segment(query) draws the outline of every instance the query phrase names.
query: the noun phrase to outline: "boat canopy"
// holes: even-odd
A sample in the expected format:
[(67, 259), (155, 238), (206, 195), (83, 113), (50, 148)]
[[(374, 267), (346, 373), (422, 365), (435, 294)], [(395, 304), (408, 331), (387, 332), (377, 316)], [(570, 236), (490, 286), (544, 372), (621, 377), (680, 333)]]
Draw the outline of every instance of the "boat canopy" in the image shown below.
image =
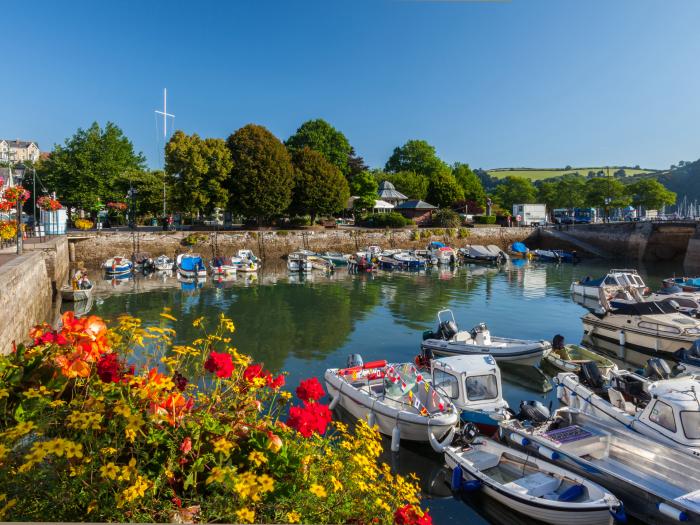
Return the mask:
[(182, 257), (180, 263), (182, 270), (187, 271), (193, 271), (203, 268), (202, 258), (198, 256), (189, 256), (187, 257)]
[(614, 314), (623, 315), (633, 315), (638, 316), (647, 315), (670, 314), (674, 314), (678, 312), (673, 306), (666, 302), (646, 302), (630, 303), (613, 301), (610, 303)]
[(421, 372), (411, 363), (403, 363), (386, 366), (384, 379), (386, 396), (400, 403), (411, 406), (422, 412), (424, 408), (428, 414), (445, 411), (445, 403), (441, 396), (434, 390), (430, 382), (426, 381)]
[(524, 243), (520, 242), (514, 242), (511, 247), (512, 251), (516, 252), (517, 253), (527, 253), (528, 249)]
[(442, 248), (445, 247), (445, 244), (441, 242), (437, 241), (432, 241), (429, 246), (430, 249)]

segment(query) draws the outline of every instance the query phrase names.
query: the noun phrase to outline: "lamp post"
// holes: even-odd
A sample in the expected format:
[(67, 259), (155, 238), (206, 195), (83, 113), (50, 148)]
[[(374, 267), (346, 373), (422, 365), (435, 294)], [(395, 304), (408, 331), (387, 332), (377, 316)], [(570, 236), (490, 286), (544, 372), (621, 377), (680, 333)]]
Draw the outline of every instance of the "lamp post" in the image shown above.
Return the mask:
[[(22, 206), (23, 202), (20, 195), (18, 194), (16, 204), (16, 220), (17, 226), (16, 249), (17, 255), (23, 255), (22, 215)], [(21, 186), (26, 168), (22, 163), (15, 166), (14, 170), (16, 174), (16, 184)]]

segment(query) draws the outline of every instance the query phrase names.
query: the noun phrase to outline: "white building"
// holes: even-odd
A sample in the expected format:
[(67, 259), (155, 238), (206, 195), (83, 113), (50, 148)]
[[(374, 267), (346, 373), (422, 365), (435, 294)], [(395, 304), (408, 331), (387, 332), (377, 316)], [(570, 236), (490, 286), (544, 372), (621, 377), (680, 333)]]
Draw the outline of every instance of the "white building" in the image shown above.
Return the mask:
[(11, 162), (16, 163), (29, 161), (34, 162), (38, 162), (41, 153), (37, 143), (30, 141), (0, 139), (0, 162)]

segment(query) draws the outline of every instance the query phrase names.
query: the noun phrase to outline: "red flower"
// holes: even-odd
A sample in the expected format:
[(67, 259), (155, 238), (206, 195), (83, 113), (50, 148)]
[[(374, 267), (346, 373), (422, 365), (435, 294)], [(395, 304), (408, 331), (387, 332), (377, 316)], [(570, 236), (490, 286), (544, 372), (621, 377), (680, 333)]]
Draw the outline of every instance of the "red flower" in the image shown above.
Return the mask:
[(243, 375), (247, 382), (252, 382), (256, 378), (263, 376), (263, 368), (261, 364), (252, 364), (247, 367)]
[(106, 383), (115, 382), (115, 383), (120, 381), (122, 374), (122, 369), (123, 367), (116, 354), (110, 353), (102, 356), (97, 363), (97, 374), (101, 380)]
[(207, 360), (204, 365), (204, 368), (208, 371), (215, 374), (220, 378), (230, 378), (234, 368), (231, 355), (226, 353), (211, 352)]
[(187, 454), (192, 448), (192, 442), (190, 437), (188, 435), (183, 441), (180, 446), (180, 450), (183, 454)]
[(314, 377), (302, 381), (296, 390), (296, 396), (303, 401), (317, 401), (326, 394), (325, 393), (322, 386), (316, 378)]
[(303, 406), (295, 406), (291, 408), (289, 418), (287, 424), (299, 432), (306, 438), (311, 437), (314, 432), (323, 435), (327, 427), (331, 420), (331, 413), (327, 405), (316, 403), (308, 403), (304, 401)]
[(281, 388), (285, 383), (285, 377), (281, 374), (275, 378), (273, 379), (271, 375), (267, 375), (267, 385), (269, 388), (276, 389)]
[(184, 391), (188, 383), (188, 379), (178, 372), (175, 372), (174, 376), (173, 377), (173, 381), (175, 385), (180, 392)]
[(414, 505), (408, 504), (397, 509), (394, 514), (395, 523), (398, 525), (432, 525), (432, 519), (428, 512), (422, 512), (421, 516)]

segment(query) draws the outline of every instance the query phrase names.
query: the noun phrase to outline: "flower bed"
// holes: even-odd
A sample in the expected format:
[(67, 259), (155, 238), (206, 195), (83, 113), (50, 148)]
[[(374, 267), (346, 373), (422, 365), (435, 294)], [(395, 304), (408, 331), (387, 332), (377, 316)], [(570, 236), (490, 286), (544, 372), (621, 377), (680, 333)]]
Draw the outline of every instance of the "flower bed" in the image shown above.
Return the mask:
[(74, 226), (79, 229), (82, 230), (87, 230), (93, 228), (94, 224), (91, 220), (87, 219), (79, 218), (74, 221)]
[(391, 473), (390, 467), (377, 460), (382, 448), (378, 432), (360, 421), (353, 432), (339, 422), (332, 423), (329, 408), (321, 401), (325, 393), (317, 379), (305, 380), (296, 390), (301, 403), (291, 403), (292, 394), (284, 390), (284, 375), (274, 375), (232, 346), (233, 322), (222, 316), (213, 332), (206, 329), (204, 318), (194, 321), (202, 335), (190, 344), (175, 344), (175, 332), (167, 325), (175, 319), (165, 311), (160, 326), (145, 326), (137, 319), (123, 315), (111, 329), (97, 316), (79, 319), (68, 311), (59, 330), (42, 324), (31, 331), (33, 342), (0, 359), (0, 520), (27, 521), (76, 521), (326, 523), (412, 523), (430, 525), (430, 515), (420, 509), (417, 483)]
[(0, 239), (7, 241), (14, 239), (17, 235), (17, 226), (16, 221), (12, 220), (6, 220), (4, 221), (0, 221)]

